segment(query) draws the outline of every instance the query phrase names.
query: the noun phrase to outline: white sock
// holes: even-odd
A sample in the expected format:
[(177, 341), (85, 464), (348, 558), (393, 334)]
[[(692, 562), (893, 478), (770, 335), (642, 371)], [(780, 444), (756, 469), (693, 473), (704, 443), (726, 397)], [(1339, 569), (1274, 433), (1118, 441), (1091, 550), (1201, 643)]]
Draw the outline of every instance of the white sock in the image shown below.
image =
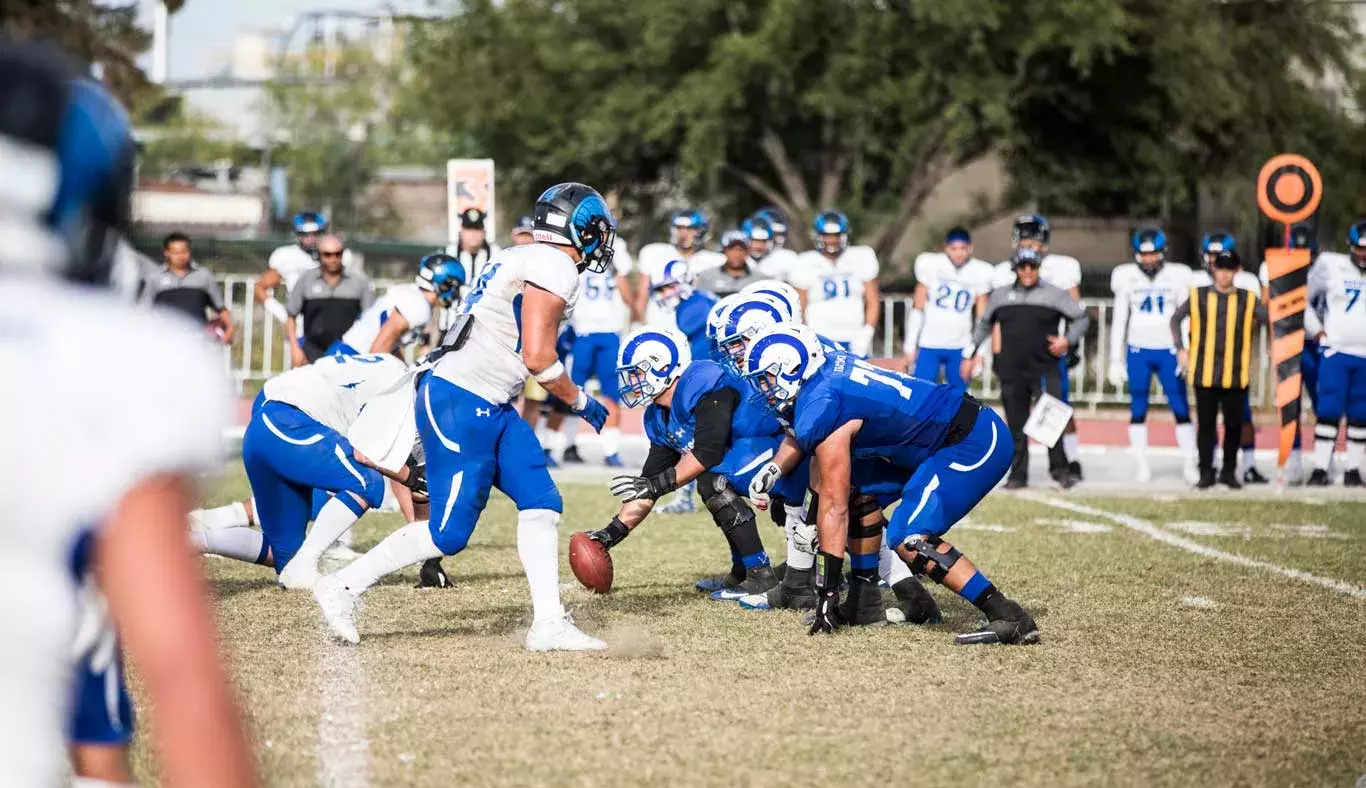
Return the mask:
[[(353, 547), (354, 541), (354, 529), (349, 527), (333, 541), (337, 544), (349, 548)], [(396, 507), (393, 511), (397, 511)], [(316, 528), (316, 523), (314, 527)]]
[(189, 535), (190, 544), (201, 554), (212, 554), (254, 564), (263, 557), (265, 541), (262, 533), (247, 526), (232, 526), (204, 531), (192, 531)]
[(889, 548), (884, 530), (880, 546), (878, 571), (880, 578), (890, 586), (912, 576), (912, 571), (900, 557)]
[(562, 432), (556, 431), (544, 431), (540, 437), (540, 442), (543, 449), (550, 452), (551, 456), (558, 460), (561, 458), (567, 445), (567, 438)]
[(357, 521), (358, 517), (343, 501), (340, 496), (351, 494), (345, 491), (331, 499), (323, 506), (299, 549), (291, 561), (302, 560), (307, 565), (315, 566), (324, 551), (329, 547)]
[(242, 502), (236, 501), (227, 505), (215, 508), (194, 510), (189, 513), (192, 526), (200, 530), (209, 530), (249, 525), (249, 520), (246, 509)]
[(1143, 455), (1148, 447), (1148, 429), (1146, 425), (1141, 423), (1137, 424), (1131, 423), (1128, 428), (1128, 433), (1132, 451), (1137, 455)]
[(1176, 424), (1175, 431), (1177, 445), (1186, 460), (1190, 462), (1196, 461), (1198, 452), (1195, 427), (1193, 423)]
[(1330, 467), (1338, 430), (1336, 424), (1328, 424), (1320, 422), (1315, 426), (1315, 447), (1314, 451), (1315, 463), (1315, 468), (1328, 471)]
[(560, 514), (548, 509), (532, 509), (519, 512), (517, 536), (518, 552), (526, 574), (532, 599), (534, 623), (563, 617), (565, 612), (560, 600), (559, 585), (558, 526)]
[(1079, 438), (1076, 433), (1065, 433), (1062, 439), (1066, 457), (1069, 462), (1079, 462), (1080, 458), (1080, 449)]
[(1241, 454), (1243, 469), (1245, 471), (1254, 467), (1255, 461), (1255, 447), (1241, 449)]
[(602, 452), (605, 457), (614, 455), (618, 453), (620, 446), (620, 429), (609, 427), (603, 429), (600, 434), (600, 443)]
[(785, 530), (787, 539), (787, 563), (789, 568), (801, 570), (810, 569), (815, 565), (815, 553), (804, 551), (797, 546), (795, 537), (798, 528), (812, 528), (805, 522), (806, 514), (805, 507), (798, 505), (784, 505), (787, 518)]
[(428, 559), (442, 557), (442, 551), (434, 545), (427, 520), (423, 520), (405, 525), (392, 533), (370, 550), (339, 571), (335, 575), (348, 591), (358, 596), (384, 576), (408, 566), (418, 564)]
[(1347, 429), (1346, 460), (1346, 470), (1360, 470), (1364, 453), (1366, 453), (1366, 427), (1349, 425)]

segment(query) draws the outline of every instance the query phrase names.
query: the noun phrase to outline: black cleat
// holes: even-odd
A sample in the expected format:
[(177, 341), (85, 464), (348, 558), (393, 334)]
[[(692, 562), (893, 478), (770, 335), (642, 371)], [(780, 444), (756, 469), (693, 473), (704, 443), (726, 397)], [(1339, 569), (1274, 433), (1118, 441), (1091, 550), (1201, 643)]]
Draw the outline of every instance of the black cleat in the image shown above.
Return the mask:
[(722, 601), (734, 601), (746, 596), (764, 594), (779, 584), (770, 566), (763, 565), (749, 568), (743, 581), (735, 585), (729, 586), (713, 591), (710, 596), (713, 600)]
[(1007, 480), (1005, 487), (1006, 490), (1017, 490), (1024, 489), (1028, 487), (1027, 481), (1023, 479), (1012, 478)]
[(1196, 489), (1205, 490), (1213, 487), (1217, 481), (1213, 470), (1201, 470), (1199, 480), (1196, 486)]
[(1025, 645), (1039, 643), (1040, 637), (1036, 623), (1023, 607), (1009, 598), (997, 597), (992, 606), (996, 611), (983, 627), (973, 632), (957, 635), (955, 639), (958, 645), (990, 644)]
[(1351, 469), (1344, 472), (1343, 483), (1343, 487), (1359, 487), (1363, 486), (1363, 478), (1359, 469)]
[(1241, 490), (1243, 486), (1240, 482), (1235, 471), (1229, 470), (1220, 472), (1218, 482), (1226, 486), (1232, 490)]
[(1068, 465), (1067, 471), (1074, 477), (1076, 482), (1080, 482), (1084, 480), (1084, 476), (1082, 467), (1079, 461), (1071, 461)]
[(1242, 481), (1245, 484), (1252, 484), (1254, 485), (1267, 484), (1271, 481), (1258, 471), (1257, 467), (1249, 466), (1243, 474)]
[(882, 602), (882, 594), (875, 576), (872, 580), (855, 576), (849, 579), (848, 592), (841, 604), (841, 611), (846, 622), (852, 626), (885, 626), (887, 622)]
[(745, 575), (736, 573), (734, 566), (730, 571), (724, 574), (703, 578), (696, 581), (695, 586), (696, 590), (706, 593), (711, 593), (726, 589), (739, 587), (745, 580)]
[[(781, 582), (768, 590), (764, 595), (767, 609), (789, 609), (802, 611), (815, 610), (817, 598), (812, 579), (813, 569), (789, 569), (784, 574)], [(758, 605), (746, 604), (746, 600), (741, 600), (741, 606), (754, 609), (759, 609)]]
[(1050, 475), (1055, 485), (1063, 491), (1069, 490), (1076, 485), (1078, 477), (1068, 469), (1064, 469)]
[(454, 585), (442, 566), (440, 558), (432, 558), (424, 562), (420, 569), (418, 583), (413, 587), (418, 588), (448, 588)]
[(564, 464), (582, 464), (584, 461), (579, 453), (576, 445), (571, 445), (564, 450), (561, 461)]
[(1306, 481), (1306, 486), (1317, 487), (1326, 487), (1331, 485), (1331, 480), (1326, 469), (1316, 469), (1315, 468)]
[[(943, 620), (936, 600), (915, 577), (909, 577), (896, 583), (891, 587), (897, 598), (897, 606), (905, 623), (918, 625), (939, 623)], [(895, 611), (889, 610), (888, 615), (893, 615)]]

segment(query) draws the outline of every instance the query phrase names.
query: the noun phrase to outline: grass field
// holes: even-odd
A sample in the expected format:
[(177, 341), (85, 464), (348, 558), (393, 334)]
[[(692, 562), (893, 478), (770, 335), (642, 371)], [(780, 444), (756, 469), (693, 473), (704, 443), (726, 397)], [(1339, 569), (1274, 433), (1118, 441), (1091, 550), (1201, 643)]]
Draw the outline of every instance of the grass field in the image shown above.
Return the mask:
[[(1366, 765), (1366, 509), (1361, 501), (1257, 498), (1108, 498), (997, 493), (950, 536), (1001, 587), (1032, 610), (1045, 639), (1038, 647), (958, 647), (951, 635), (977, 626), (976, 610), (936, 587), (946, 622), (933, 628), (885, 627), (811, 639), (795, 613), (753, 613), (694, 593), (693, 578), (721, 570), (728, 559), (722, 540), (704, 516), (654, 518), (615, 551), (616, 589), (603, 598), (566, 585), (565, 599), (583, 628), (613, 644), (606, 654), (530, 654), (519, 643), (529, 621), (529, 601), (515, 547), (514, 511), (505, 499), (494, 500), (466, 553), (445, 563), (459, 585), (449, 590), (414, 591), (415, 571), (390, 579), (365, 597), (357, 648), (331, 642), (310, 596), (277, 590), (268, 570), (216, 559), (205, 563), (218, 599), (222, 632), (269, 785), (874, 786), (899, 785), (1357, 785)], [(605, 523), (615, 508), (603, 485), (567, 485), (564, 534)], [(361, 522), (357, 547), (369, 546), (398, 524), (394, 516), (370, 515)], [(243, 496), (240, 474), (214, 488), (209, 504)], [(781, 560), (781, 532), (764, 525), (769, 550)], [(151, 755), (140, 745), (139, 768), (151, 774)]]

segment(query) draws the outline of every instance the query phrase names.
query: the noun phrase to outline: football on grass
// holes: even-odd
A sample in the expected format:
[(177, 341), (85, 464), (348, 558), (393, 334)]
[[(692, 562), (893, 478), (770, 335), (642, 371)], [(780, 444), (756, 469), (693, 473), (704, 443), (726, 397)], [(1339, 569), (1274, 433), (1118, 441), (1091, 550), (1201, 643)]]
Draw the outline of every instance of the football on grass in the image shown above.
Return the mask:
[(586, 532), (577, 532), (571, 536), (569, 544), (569, 564), (576, 578), (586, 587), (596, 593), (602, 594), (610, 591), (613, 580), (613, 564), (609, 553), (603, 545), (589, 537)]

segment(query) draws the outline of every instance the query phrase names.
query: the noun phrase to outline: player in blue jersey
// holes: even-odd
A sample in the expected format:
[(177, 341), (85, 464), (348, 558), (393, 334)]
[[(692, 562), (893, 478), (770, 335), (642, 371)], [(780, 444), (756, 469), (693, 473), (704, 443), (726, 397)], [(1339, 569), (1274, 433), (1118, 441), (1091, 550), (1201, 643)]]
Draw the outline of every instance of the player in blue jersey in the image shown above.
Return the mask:
[[(810, 327), (781, 324), (754, 338), (746, 355), (746, 376), (777, 411), (791, 420), (799, 452), (814, 457), (819, 499), (816, 516), (820, 545), (816, 575), (818, 607), (811, 633), (832, 631), (845, 623), (839, 602), (853, 464), (856, 460), (877, 458), (911, 473), (887, 527), (887, 540), (916, 574), (925, 574), (980, 608), (988, 622), (980, 631), (958, 636), (959, 643), (1029, 643), (1039, 639), (1034, 621), (1019, 604), (1007, 598), (958, 550), (941, 537), (997, 485), (1010, 466), (1014, 447), (1006, 423), (971, 397), (946, 386), (883, 370), (844, 352), (826, 352)], [(851, 596), (875, 592), (874, 568), (852, 561)]]
[(660, 278), (651, 283), (651, 296), (659, 306), (673, 311), (678, 330), (687, 338), (694, 358), (707, 358), (712, 350), (712, 345), (706, 334), (709, 314), (717, 302), (715, 295), (695, 289), (694, 276), (685, 260), (675, 260), (666, 264)]

